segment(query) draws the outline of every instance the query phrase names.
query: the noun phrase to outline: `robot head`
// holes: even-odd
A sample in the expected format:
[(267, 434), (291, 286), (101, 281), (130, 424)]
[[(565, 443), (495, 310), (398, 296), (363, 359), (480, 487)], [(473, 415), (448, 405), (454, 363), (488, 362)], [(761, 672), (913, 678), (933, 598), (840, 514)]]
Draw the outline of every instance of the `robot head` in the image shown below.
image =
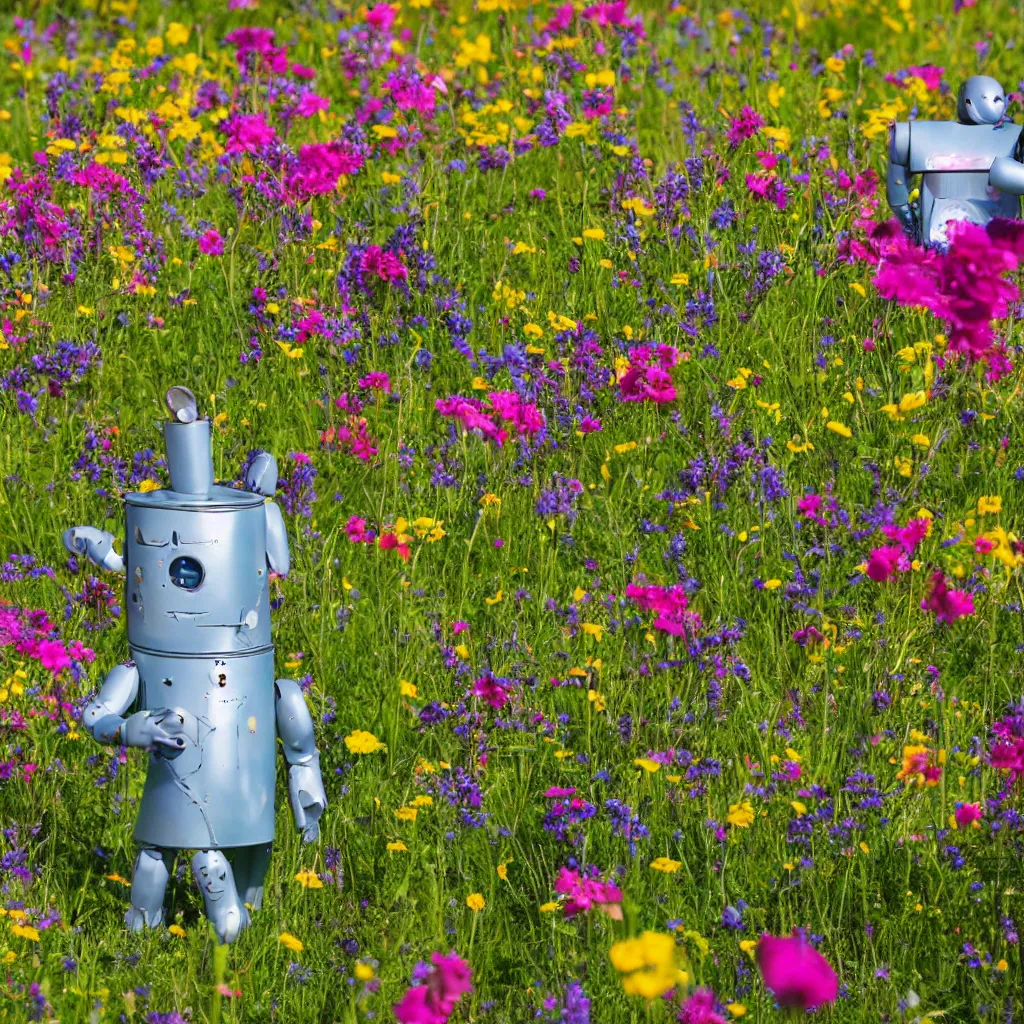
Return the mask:
[(977, 125), (986, 124), (996, 125), (1002, 122), (1005, 115), (1006, 101), (1004, 91), (1000, 83), (990, 76), (972, 76), (963, 83), (959, 89), (957, 101), (957, 113), (960, 123)]

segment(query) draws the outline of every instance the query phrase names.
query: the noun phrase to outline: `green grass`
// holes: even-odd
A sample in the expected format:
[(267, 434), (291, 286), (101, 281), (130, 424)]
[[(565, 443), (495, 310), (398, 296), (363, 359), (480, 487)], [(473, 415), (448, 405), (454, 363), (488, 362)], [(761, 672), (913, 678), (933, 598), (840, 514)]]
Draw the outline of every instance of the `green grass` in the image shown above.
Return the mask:
[[(820, 1016), (838, 1021), (1014, 1019), (1021, 990), (1021, 958), (1000, 920), (1020, 917), (1020, 825), (941, 835), (956, 802), (994, 798), (1006, 780), (986, 763), (991, 724), (1021, 692), (1021, 574), (962, 545), (942, 547), (986, 494), (1003, 497), (985, 529), (1020, 527), (1020, 373), (991, 386), (965, 367), (941, 371), (944, 388), (903, 422), (880, 410), (926, 385), (922, 358), (909, 365), (896, 353), (943, 330), (930, 316), (885, 304), (870, 286), (871, 267), (837, 260), (836, 238), (858, 229), (858, 200), (835, 202), (822, 145), (851, 178), (872, 168), (884, 174), (885, 135), (864, 136), (869, 111), (903, 95), (883, 74), (926, 61), (944, 66), (951, 87), (975, 69), (973, 43), (992, 31), (983, 70), (1016, 84), (1013, 8), (999, 0), (953, 15), (913, 0), (913, 28), (893, 4), (798, 5), (809, 19), (795, 39), (791, 14), (757, 2), (729, 26), (723, 5), (697, 6), (708, 46), (685, 41), (684, 12), (645, 2), (648, 42), (623, 62), (612, 30), (578, 29), (577, 61), (619, 72), (610, 127), (650, 162), (643, 174), (595, 131), (593, 145), (570, 137), (482, 173), (444, 104), (410, 150), (390, 156), (366, 127), (367, 165), (339, 190), (304, 207), (321, 225), (312, 237), (283, 206), (245, 189), (238, 157), (195, 198), (176, 194), (176, 170), (209, 167), (179, 139), (165, 144), (165, 176), (143, 192), (141, 230), (110, 210), (97, 249), (88, 247), (102, 211), (50, 165), (52, 196), (86, 247), (47, 261), (0, 184), (1, 253), (21, 258), (0, 280), (1, 374), (64, 341), (96, 344), (102, 356), (55, 395), (37, 373), (23, 389), (40, 396), (34, 416), (20, 410), (12, 387), (0, 392), (0, 556), (30, 554), (55, 574), (0, 583), (0, 601), (49, 613), (61, 638), (96, 650), (80, 684), (63, 675), (63, 699), (78, 708), (127, 651), (123, 622), (92, 632), (98, 609), (64, 599), (85, 581), (68, 570), (59, 536), (74, 523), (123, 530), (123, 492), (108, 465), (95, 482), (74, 471), (91, 430), (130, 468), (135, 452), (162, 453), (163, 392), (185, 383), (218, 421), (213, 450), (218, 477), (234, 479), (249, 448), (309, 455), (317, 472), (311, 516), (287, 515), (294, 562), (274, 622), (279, 675), (308, 675), (330, 804), (317, 845), (301, 847), (279, 776), (278, 830), (264, 908), (229, 951), (216, 949), (185, 865), (169, 890), (168, 917), (186, 933), (127, 934), (121, 920), (134, 853), (131, 831), (146, 765), (136, 750), (108, 782), (112, 752), (61, 728), (52, 674), (5, 646), (0, 684), (24, 662), (26, 691), (0, 702), (0, 744), (13, 776), (0, 784), (0, 906), (61, 919), (32, 942), (0, 926), (7, 987), (0, 1020), (27, 1020), (35, 982), (59, 1021), (139, 1021), (176, 1011), (191, 1021), (389, 1021), (417, 960), (451, 948), (471, 963), (474, 988), (453, 1019), (524, 1022), (572, 980), (583, 984), (594, 1021), (674, 1020), (673, 1006), (627, 998), (607, 954), (613, 941), (674, 923), (693, 978), (758, 1021), (781, 1018), (740, 941), (806, 927), (839, 974), (845, 996)], [(552, 361), (580, 356), (579, 338), (555, 337), (548, 310), (596, 331), (606, 376), (591, 401), (577, 366), (539, 392), (550, 438), (536, 453), (459, 434), (442, 458), (457, 485), (431, 483), (449, 428), (433, 404), (487, 374), (455, 351), (436, 302), (456, 287), (473, 324), (468, 343), (495, 356), (514, 341), (535, 344)], [(449, 86), (513, 108), (481, 119), (542, 118), (523, 91), (564, 88), (578, 120), (586, 70), (558, 83), (552, 63), (529, 48), (527, 12), (435, 6), (401, 11), (425, 73), (455, 72)], [(287, 145), (336, 138), (396, 64), (367, 72), (368, 86), (354, 91), (333, 54), (348, 5), (263, 3), (254, 13), (203, 3), (190, 38), (167, 54), (203, 53), (196, 82), (239, 83), (225, 33), (241, 24), (273, 25), (293, 60), (314, 67), (331, 114), (291, 126)], [(445, 279), (407, 297), (381, 283), (352, 301), (359, 351), (317, 335), (292, 359), (273, 340), (313, 308), (341, 318), (337, 276), (349, 246), (383, 242), (408, 224)], [(745, 621), (732, 655), (750, 670), (709, 687), (714, 676), (621, 597), (640, 576), (664, 586), (691, 575), (705, 635)], [(68, 46), (35, 41), (31, 79), (4, 54), (0, 151), (27, 171), (47, 144), (46, 88)], [(105, 1), (77, 6), (79, 68), (108, 58), (119, 38), (145, 40), (190, 17), (191, 4), (140, 2), (126, 25)], [(768, 137), (727, 146), (728, 122), (746, 103), (792, 134), (788, 208), (753, 200), (744, 183)], [(629, 328), (637, 339), (679, 347), (674, 404), (623, 403), (609, 382)], [(79, 143), (114, 131), (118, 104), (152, 111), (188, 82), (169, 67), (111, 97), (86, 80), (60, 107), (80, 119)], [(917, 570), (874, 585), (856, 569), (883, 540), (867, 518), (882, 503), (901, 525), (925, 507), (935, 518)], [(541, 911), (570, 856), (607, 874), (620, 865), (625, 920)], [(344, 418), (331, 402), (371, 370), (388, 372), (397, 397), (369, 398), (363, 414), (378, 453), (367, 463), (321, 444), (321, 433)], [(740, 441), (785, 474), (786, 498), (760, 505), (750, 461), (671, 508), (662, 498), (693, 460), (727, 462)], [(439, 793), (408, 822), (394, 812), (430, 790), (422, 762), (465, 770), (479, 784), (486, 823), (470, 828)], [(689, 218), (635, 218), (620, 203), (635, 195), (654, 207), (667, 170), (703, 151), (705, 186), (688, 195)], [(351, 515), (381, 530), (400, 518), (444, 521), (442, 540), (413, 539), (410, 559), (347, 539)], [(961, 568), (977, 614), (944, 628), (918, 608), (932, 571)], [(549, 786), (572, 786), (598, 809), (570, 845), (543, 828)], [(896, 777), (913, 729), (948, 754), (941, 786), (902, 788)], [(583, 483), (575, 524), (534, 511), (555, 471)], [(492, 38), (491, 93), (455, 61), (456, 30)], [(634, 761), (672, 748), (721, 765), (696, 791), (679, 766), (648, 773)], [(835, 806), (804, 848), (786, 840), (795, 800), (819, 810), (826, 800), (796, 794), (815, 783)], [(803, 776), (764, 798), (744, 791), (788, 748), (800, 753)], [(500, 715), (465, 693), (486, 668), (517, 683)], [(753, 228), (758, 249), (781, 253), (787, 269), (750, 300)], [(826, 530), (797, 513), (804, 493), (829, 495), (847, 520)], [(698, 289), (713, 296), (718, 318), (692, 339), (679, 326)], [(858, 809), (843, 780), (860, 770), (888, 794), (883, 810)], [(226, 241), (223, 257), (202, 256), (163, 204), (194, 228), (215, 226)], [(647, 830), (635, 848), (613, 829), (605, 801), (622, 800)], [(129, 293), (116, 245), (127, 245), (155, 293)], [(388, 749), (351, 756), (343, 737), (370, 730)], [(328, 848), (340, 859), (321, 889), (294, 880), (304, 867), (323, 873)], [(681, 99), (707, 129), (693, 149), (682, 131)], [(250, 309), (255, 286), (280, 306), (262, 327)], [(730, 806), (749, 798), (756, 816), (748, 828), (725, 825)], [(856, 49), (842, 71), (809, 71), (847, 43)], [(814, 624), (832, 643), (805, 650), (791, 636)], [(139, 148), (113, 169), (141, 189)], [(514, 310), (491, 298), (498, 281), (527, 294)], [(55, 15), (46, 3), (16, 5), (41, 30)], [(712, 227), (713, 212), (729, 197), (739, 218), (730, 229)], [(952, 98), (931, 93), (920, 116), (951, 116)], [(425, 727), (418, 716), (428, 701), (448, 706), (452, 717)], [(745, 932), (729, 932), (720, 915), (743, 900)], [(842, 89), (833, 118), (818, 113), (825, 87)], [(675, 534), (685, 538), (684, 575), (666, 555)], [(268, 111), (264, 90), (245, 87), (235, 100)], [(772, 17), (779, 33), (765, 59), (760, 22)], [(767, 67), (786, 90), (776, 110), (768, 101)], [(260, 337), (264, 359), (239, 365), (251, 335)], [(577, 435), (581, 411), (601, 417), (601, 432)], [(730, 386), (742, 367), (764, 378), (757, 388)], [(662, 855), (682, 862), (674, 875), (648, 868)], [(457, 673), (441, 648), (465, 642)], [(201, 114), (202, 129), (224, 144), (215, 116)], [(655, 58), (674, 61), (669, 95)], [(285, 930), (305, 944), (298, 954), (278, 942)], [(371, 964), (376, 981), (355, 980), (356, 963)], [(849, 440), (825, 428), (830, 419), (849, 426)], [(873, 711), (872, 694), (883, 689), (892, 703)], [(599, 225), (606, 240), (572, 240)], [(969, 967), (966, 942), (988, 961)], [(901, 1014), (909, 989), (921, 1004)], [(506, 368), (491, 385), (513, 387)]]

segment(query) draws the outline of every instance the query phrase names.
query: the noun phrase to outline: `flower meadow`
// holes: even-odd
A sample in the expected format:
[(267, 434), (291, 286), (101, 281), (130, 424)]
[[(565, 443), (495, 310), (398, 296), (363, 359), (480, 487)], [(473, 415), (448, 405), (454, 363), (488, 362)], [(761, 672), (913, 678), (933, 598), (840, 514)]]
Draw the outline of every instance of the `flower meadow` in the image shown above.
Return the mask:
[[(999, 77), (1021, 119), (1020, 18), (1006, 0), (754, 0), (741, 6), (660, 1), (397, 0), (365, 6), (341, 0), (43, 0), (3, 5), (0, 76), (0, 1021), (203, 1022), (768, 1022), (806, 1014), (838, 1021), (1023, 1020), (1024, 823), (1024, 418), (1021, 413), (1024, 222), (962, 227), (942, 253), (913, 247), (888, 218), (883, 181), (889, 120), (953, 117), (958, 82), (977, 71)], [(140, 935), (123, 929), (145, 755), (92, 743), (79, 717), (108, 670), (126, 656), (122, 580), (67, 555), (59, 536), (80, 522), (123, 533), (123, 494), (168, 485), (159, 428), (164, 390), (185, 383), (212, 420), (217, 478), (240, 482), (254, 448), (274, 451), (294, 560), (289, 576), (271, 579), (278, 674), (299, 680), (315, 717), (329, 804), (316, 844), (295, 835), (279, 775), (278, 832), (264, 907), (230, 949), (212, 939), (184, 856), (171, 879), (166, 925)]]

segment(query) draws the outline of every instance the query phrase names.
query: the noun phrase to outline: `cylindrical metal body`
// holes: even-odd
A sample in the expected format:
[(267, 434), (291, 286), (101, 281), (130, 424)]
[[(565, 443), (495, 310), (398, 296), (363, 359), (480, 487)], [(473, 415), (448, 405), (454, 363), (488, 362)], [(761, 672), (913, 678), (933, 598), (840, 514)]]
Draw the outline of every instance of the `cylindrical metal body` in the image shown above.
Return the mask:
[(186, 750), (174, 760), (152, 753), (134, 834), (138, 842), (163, 848), (192, 849), (230, 848), (274, 841), (276, 735), (273, 649), (221, 658), (154, 654), (132, 647), (132, 655), (140, 672), (140, 696), (143, 709), (171, 708), (183, 713)]
[[(128, 642), (140, 676), (140, 709), (155, 712), (167, 709), (180, 718), (187, 746), (176, 758), (152, 752), (135, 832), (138, 842), (163, 848), (216, 849), (265, 843), (273, 840), (276, 736), (273, 650), (271, 643), (264, 498), (247, 492), (214, 484), (203, 494), (163, 490), (127, 495), (127, 538), (125, 546)], [(179, 430), (200, 424), (168, 424), (168, 456)], [(172, 480), (181, 481), (180, 466), (170, 458)]]
[(185, 495), (208, 495), (213, 484), (213, 472), (211, 438), (211, 422), (207, 419), (199, 419), (186, 423), (168, 421), (164, 423), (164, 433), (167, 461), (171, 479), (171, 487), (174, 492)]

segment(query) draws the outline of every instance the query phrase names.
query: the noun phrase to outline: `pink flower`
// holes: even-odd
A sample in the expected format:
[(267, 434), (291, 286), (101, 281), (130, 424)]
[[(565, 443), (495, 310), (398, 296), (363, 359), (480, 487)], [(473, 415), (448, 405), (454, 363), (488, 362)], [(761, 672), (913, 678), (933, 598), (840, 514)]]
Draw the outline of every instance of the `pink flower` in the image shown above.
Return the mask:
[(349, 519), (345, 527), (348, 538), (351, 543), (372, 543), (375, 538), (372, 531), (367, 530), (367, 525), (364, 519), (353, 515)]
[(375, 371), (368, 374), (358, 380), (358, 386), (362, 388), (380, 390), (390, 394), (391, 384), (389, 374), (386, 372)]
[(745, 105), (736, 117), (732, 119), (727, 137), (730, 148), (736, 148), (740, 143), (756, 134), (765, 124), (765, 119), (748, 105)]
[(682, 1024), (727, 1024), (727, 1019), (717, 1012), (717, 1005), (713, 990), (707, 988), (698, 988), (690, 996), (682, 1006), (677, 1019)]
[(964, 591), (948, 589), (943, 572), (937, 570), (932, 577), (932, 589), (928, 596), (921, 601), (920, 607), (935, 614), (937, 623), (951, 623), (960, 618), (975, 614), (975, 610), (972, 595)]
[(228, 136), (226, 148), (227, 153), (251, 153), (273, 143), (277, 138), (275, 129), (267, 123), (263, 112), (255, 114), (237, 115), (224, 124)]
[(574, 796), (576, 792), (574, 787), (551, 787), (542, 795), (549, 799), (557, 799)]
[(368, 24), (379, 31), (384, 32), (388, 31), (391, 27), (396, 17), (397, 13), (396, 8), (388, 4), (378, 3), (367, 10), (366, 19)]
[(885, 582), (898, 571), (906, 571), (911, 567), (902, 548), (898, 546), (885, 546), (872, 550), (867, 564), (866, 573), (871, 580), (880, 583)]
[(223, 239), (216, 229), (210, 228), (199, 238), (198, 245), (200, 252), (206, 255), (215, 256), (219, 256), (223, 254), (224, 250), (224, 244)]
[(954, 812), (954, 819), (958, 829), (966, 828), (979, 822), (982, 817), (982, 811), (979, 803), (957, 803)]
[(554, 885), (554, 891), (568, 897), (563, 906), (565, 917), (570, 919), (580, 913), (584, 913), (595, 907), (607, 913), (616, 920), (622, 920), (621, 904), (623, 896), (621, 889), (611, 883), (604, 882), (594, 877), (582, 877), (578, 871), (562, 867)]
[(378, 539), (377, 543), (380, 550), (397, 550), (403, 561), (408, 561), (411, 554), (411, 550), (407, 543), (401, 542), (394, 532), (390, 531), (384, 531)]
[(408, 991), (402, 1001), (394, 1006), (394, 1012), (400, 1024), (445, 1024), (463, 994), (472, 991), (471, 976), (468, 963), (455, 954), (446, 956), (436, 953), (430, 958), (433, 966), (426, 978), (426, 984), (415, 986)]
[(286, 186), (289, 193), (301, 199), (312, 195), (329, 193), (337, 188), (339, 177), (358, 173), (363, 165), (363, 157), (348, 149), (346, 143), (336, 142), (332, 143), (313, 143), (300, 146), (296, 166), (286, 180)]
[(462, 620), (458, 620), (453, 623), (452, 627), (453, 635), (457, 636), (469, 630), (469, 624)]
[(51, 671), (55, 676), (60, 674), (63, 670), (71, 665), (71, 660), (62, 642), (58, 640), (40, 640), (35, 648), (34, 655), (44, 669)]
[(407, 269), (392, 251), (383, 249), (377, 245), (370, 245), (365, 250), (360, 260), (360, 269), (364, 275), (375, 276), (389, 284), (397, 280), (407, 280)]
[(836, 974), (824, 956), (814, 949), (801, 932), (795, 931), (791, 937), (773, 937), (764, 933), (757, 947), (756, 958), (765, 984), (771, 991), (780, 1006), (802, 1010), (815, 1009), (827, 1003), (834, 1002), (838, 994), (838, 986)]
[(644, 586), (631, 584), (626, 587), (626, 597), (632, 600), (641, 608), (655, 611), (657, 615), (653, 624), (654, 628), (675, 636), (692, 637), (701, 628), (702, 622), (700, 615), (688, 609), (688, 598), (680, 584), (667, 588), (650, 585)]
[(503, 707), (508, 700), (508, 694), (504, 686), (489, 673), (475, 680), (471, 693), (496, 709)]
[(297, 115), (304, 118), (308, 118), (313, 116), (319, 112), (325, 112), (329, 110), (331, 101), (327, 98), (311, 92), (304, 94), (296, 105), (295, 110)]

